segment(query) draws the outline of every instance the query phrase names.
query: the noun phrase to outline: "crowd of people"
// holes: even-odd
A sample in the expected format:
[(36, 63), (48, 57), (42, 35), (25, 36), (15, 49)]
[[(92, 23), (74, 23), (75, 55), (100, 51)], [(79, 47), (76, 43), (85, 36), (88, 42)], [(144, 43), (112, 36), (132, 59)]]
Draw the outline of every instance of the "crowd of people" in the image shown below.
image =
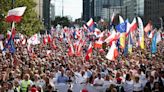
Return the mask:
[(161, 41), (158, 45), (158, 52), (152, 55), (150, 51), (146, 50), (142, 50), (136, 47), (133, 48), (133, 52), (129, 55), (125, 56), (120, 53), (118, 59), (114, 61), (111, 61), (105, 58), (107, 51), (99, 52), (99, 49), (93, 49), (92, 58), (88, 61), (85, 60), (85, 55), (88, 44), (84, 45), (82, 50), (83, 54), (80, 56), (69, 56), (67, 53), (69, 45), (68, 43), (63, 41), (58, 37), (54, 37), (54, 41), (57, 48), (52, 48), (50, 44), (43, 45), (42, 41), (39, 45), (33, 45), (30, 47), (34, 50), (30, 54), (27, 48), (27, 44), (23, 45), (19, 44), (15, 44), (16, 51), (13, 55), (7, 51), (5, 56), (0, 52), (0, 92), (164, 92), (164, 56), (163, 58), (164, 52), (164, 41)]

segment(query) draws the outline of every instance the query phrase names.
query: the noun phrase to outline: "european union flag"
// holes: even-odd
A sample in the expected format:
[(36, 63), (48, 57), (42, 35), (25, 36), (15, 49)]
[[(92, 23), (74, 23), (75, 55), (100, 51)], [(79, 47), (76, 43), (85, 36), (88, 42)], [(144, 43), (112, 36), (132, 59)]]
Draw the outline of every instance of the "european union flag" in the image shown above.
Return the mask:
[(127, 22), (126, 21), (116, 26), (116, 30), (121, 33), (122, 33), (126, 32), (127, 26)]
[(5, 46), (4, 50), (2, 51), (5, 51), (7, 47), (9, 49), (10, 53), (13, 53), (11, 54), (15, 53), (16, 49), (15, 50), (14, 42), (12, 38), (12, 37), (11, 35), (6, 45)]

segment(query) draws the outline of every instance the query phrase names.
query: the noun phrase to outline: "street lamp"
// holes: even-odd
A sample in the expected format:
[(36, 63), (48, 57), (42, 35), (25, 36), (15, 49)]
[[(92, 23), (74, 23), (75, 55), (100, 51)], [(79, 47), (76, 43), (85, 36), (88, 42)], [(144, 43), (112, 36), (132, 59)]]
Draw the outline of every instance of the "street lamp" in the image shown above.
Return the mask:
[(161, 28), (163, 31), (163, 21), (162, 17), (160, 17), (161, 24)]
[(14, 1), (16, 0), (12, 0), (12, 10), (14, 7)]

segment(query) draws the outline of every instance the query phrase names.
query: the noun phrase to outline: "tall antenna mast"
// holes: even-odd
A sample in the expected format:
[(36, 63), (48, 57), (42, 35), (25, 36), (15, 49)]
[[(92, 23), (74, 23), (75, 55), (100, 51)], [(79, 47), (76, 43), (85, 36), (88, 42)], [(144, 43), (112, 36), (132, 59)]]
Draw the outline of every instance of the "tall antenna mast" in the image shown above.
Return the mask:
[(63, 0), (62, 1), (62, 18), (64, 15), (64, 5), (63, 2), (64, 4)]

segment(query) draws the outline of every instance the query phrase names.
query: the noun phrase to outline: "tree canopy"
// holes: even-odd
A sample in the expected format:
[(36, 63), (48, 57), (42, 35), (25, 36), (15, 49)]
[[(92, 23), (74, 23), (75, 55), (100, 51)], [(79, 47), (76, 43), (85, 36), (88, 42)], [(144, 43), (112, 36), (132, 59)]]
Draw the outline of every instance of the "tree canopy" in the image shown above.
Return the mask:
[(27, 8), (23, 16), (22, 15), (22, 19), (21, 22), (17, 23), (16, 24), (15, 26), (17, 31), (21, 33), (29, 36), (35, 34), (33, 33), (39, 32), (42, 28), (43, 30), (43, 24), (39, 19), (37, 16), (37, 15), (34, 8), (35, 8), (36, 4), (34, 1), (35, 0), (13, 0), (14, 2), (12, 6), (12, 0), (0, 0), (0, 33), (6, 33), (7, 30), (11, 29), (11, 23), (7, 23), (5, 20), (5, 16), (7, 15), (8, 10), (12, 9), (12, 7), (17, 7), (26, 6)]
[(58, 16), (54, 18), (56, 19), (50, 23), (54, 26), (54, 27), (58, 25), (56, 24), (59, 24), (63, 26), (67, 26), (68, 27), (69, 26), (71, 21), (70, 21), (68, 17), (62, 17)]

